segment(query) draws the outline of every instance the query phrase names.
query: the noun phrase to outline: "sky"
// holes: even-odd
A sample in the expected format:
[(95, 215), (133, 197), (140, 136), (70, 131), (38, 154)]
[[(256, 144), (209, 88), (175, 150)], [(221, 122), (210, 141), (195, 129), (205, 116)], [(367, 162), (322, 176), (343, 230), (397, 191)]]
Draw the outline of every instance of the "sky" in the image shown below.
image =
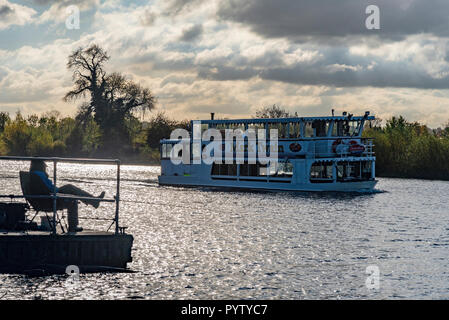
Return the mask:
[[(250, 118), (258, 108), (275, 104), (301, 116), (329, 115), (332, 109), (360, 114), (368, 110), (382, 119), (401, 114), (411, 121), (419, 121), (435, 128), (449, 122), (449, 1), (445, 0), (158, 0), (145, 1), (95, 0), (0, 0), (0, 110), (14, 113), (20, 110), (24, 115), (58, 109), (63, 115), (74, 115), (81, 101), (65, 102), (61, 99), (72, 86), (71, 72), (66, 67), (68, 55), (76, 49), (95, 43), (103, 47), (111, 57), (106, 67), (107, 72), (118, 72), (150, 89), (157, 98), (157, 109), (176, 119), (208, 119), (212, 111), (220, 118)], [(72, 17), (67, 8), (74, 5), (81, 11), (79, 29), (67, 29), (66, 20)], [(379, 8), (379, 29), (368, 29), (365, 22), (374, 16), (365, 10), (372, 4)]]

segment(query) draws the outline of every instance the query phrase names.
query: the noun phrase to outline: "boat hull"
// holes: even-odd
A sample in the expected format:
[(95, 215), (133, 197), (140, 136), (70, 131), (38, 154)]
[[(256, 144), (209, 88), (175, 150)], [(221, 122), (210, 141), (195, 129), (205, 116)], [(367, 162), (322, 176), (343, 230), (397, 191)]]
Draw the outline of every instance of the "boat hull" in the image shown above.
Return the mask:
[(304, 184), (288, 183), (253, 181), (231, 180), (221, 180), (203, 179), (191, 176), (158, 176), (159, 185), (186, 187), (202, 187), (225, 188), (239, 189), (262, 190), (290, 191), (305, 192), (311, 191), (316, 192), (368, 192), (372, 191), (377, 183), (377, 180), (358, 181), (350, 182), (317, 183)]

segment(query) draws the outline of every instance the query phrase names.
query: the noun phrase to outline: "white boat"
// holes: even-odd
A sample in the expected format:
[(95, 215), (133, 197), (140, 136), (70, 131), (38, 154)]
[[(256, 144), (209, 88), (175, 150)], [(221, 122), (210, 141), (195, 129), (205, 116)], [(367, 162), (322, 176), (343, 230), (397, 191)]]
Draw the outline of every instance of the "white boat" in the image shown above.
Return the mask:
[[(373, 150), (373, 139), (361, 138), (366, 120), (375, 120), (367, 111), (364, 116), (354, 116), (345, 112), (340, 116), (255, 119), (215, 120), (212, 113), (211, 120), (192, 121), (188, 137), (161, 140), (161, 174), (158, 178), (160, 185), (191, 186), (296, 191), (327, 191), (364, 192), (372, 190), (377, 182), (375, 178), (375, 156)], [(238, 138), (216, 143), (223, 152), (217, 156), (217, 149), (212, 150), (213, 162), (201, 161), (201, 156), (210, 142), (203, 133), (211, 129), (224, 135), (232, 129), (236, 131), (241, 130), (243, 139), (239, 149)], [(264, 143), (276, 157), (267, 162), (258, 151)], [(256, 129), (265, 134), (264, 139), (249, 140), (250, 131)], [(273, 129), (277, 130), (277, 140), (271, 139), (275, 135)], [(257, 147), (257, 154), (252, 150)], [(179, 163), (184, 153), (183, 162)], [(181, 150), (182, 145), (187, 148)], [(179, 161), (174, 161), (174, 156)]]

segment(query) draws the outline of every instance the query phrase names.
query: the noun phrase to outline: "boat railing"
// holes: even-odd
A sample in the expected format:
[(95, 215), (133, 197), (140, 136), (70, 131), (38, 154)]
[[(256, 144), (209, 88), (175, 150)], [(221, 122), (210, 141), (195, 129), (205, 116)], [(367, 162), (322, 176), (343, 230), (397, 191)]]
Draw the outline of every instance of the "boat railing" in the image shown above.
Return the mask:
[[(11, 194), (7, 195), (0, 195), (0, 198), (7, 198), (12, 199), (19, 198), (42, 199), (53, 199), (53, 234), (56, 234), (57, 208), (57, 199), (76, 200), (94, 200), (102, 202), (106, 202), (115, 203), (115, 214), (113, 219), (104, 219), (112, 221), (111, 227), (115, 223), (115, 234), (123, 233), (124, 228), (119, 226), (120, 189), (120, 169), (121, 161), (117, 159), (101, 159), (79, 158), (44, 157), (31, 157), (9, 156), (0, 156), (0, 160), (13, 161), (29, 161), (36, 160), (49, 161), (53, 162), (53, 183), (55, 187), (53, 194), (47, 195), (15, 195)], [(57, 193), (57, 163), (73, 163), (96, 164), (116, 164), (116, 194), (113, 199), (101, 198), (103, 199), (68, 195), (62, 195)]]
[[(348, 157), (352, 157), (353, 153), (349, 152), (349, 148), (343, 149), (343, 151), (337, 154), (330, 149), (328, 144), (322, 144), (315, 143), (309, 144), (308, 153), (309, 157), (321, 158), (332, 157), (339, 157), (343, 158)], [(364, 151), (357, 156), (367, 157), (371, 157), (375, 156), (374, 147), (374, 138), (359, 138), (361, 143), (364, 147)], [(355, 140), (351, 136), (346, 138), (339, 138), (342, 140)]]

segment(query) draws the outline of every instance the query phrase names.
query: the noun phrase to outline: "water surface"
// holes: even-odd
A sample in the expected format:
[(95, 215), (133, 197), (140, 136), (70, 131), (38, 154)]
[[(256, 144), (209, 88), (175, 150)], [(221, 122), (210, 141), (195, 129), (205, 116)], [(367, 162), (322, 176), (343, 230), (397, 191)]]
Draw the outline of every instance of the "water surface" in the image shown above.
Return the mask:
[[(121, 222), (135, 238), (132, 263), (128, 266), (137, 272), (130, 274), (81, 274), (78, 287), (68, 285), (67, 276), (56, 276), (32, 278), (20, 275), (0, 275), (0, 298), (7, 299), (395, 299), (449, 299), (449, 205), (447, 200), (449, 182), (381, 178), (376, 188), (381, 192), (360, 195), (274, 192), (226, 192), (207, 189), (161, 187), (156, 183), (160, 167), (122, 166), (121, 197)], [(58, 184), (73, 183), (97, 195), (104, 189), (109, 197), (115, 194), (115, 168), (111, 166), (66, 164), (58, 164)], [(1, 161), (0, 166), (0, 189), (2, 194), (20, 193), (18, 171), (27, 169), (27, 163)], [(104, 204), (96, 211), (80, 205), (80, 217), (113, 218), (115, 207), (111, 204)], [(380, 273), (379, 289), (368, 289), (365, 283), (367, 266), (376, 266)], [(108, 222), (82, 220), (82, 226), (107, 230)]]

